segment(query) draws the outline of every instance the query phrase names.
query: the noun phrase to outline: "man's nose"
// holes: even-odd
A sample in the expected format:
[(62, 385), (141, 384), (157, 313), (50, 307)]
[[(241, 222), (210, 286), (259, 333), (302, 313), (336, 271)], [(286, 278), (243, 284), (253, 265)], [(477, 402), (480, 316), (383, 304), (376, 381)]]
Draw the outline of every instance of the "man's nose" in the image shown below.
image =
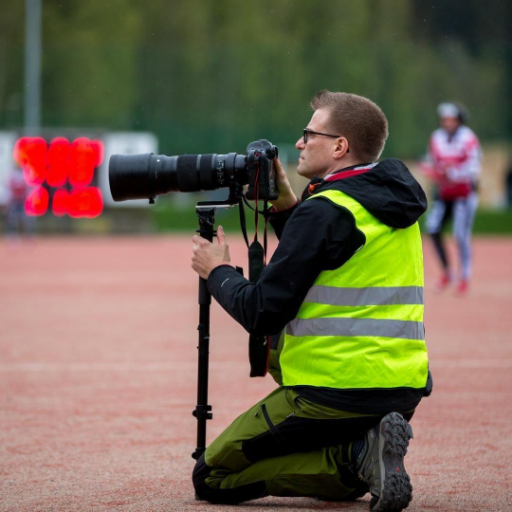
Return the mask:
[(295, 146), (298, 149), (304, 149), (305, 145), (303, 136), (302, 138), (301, 136), (296, 143)]

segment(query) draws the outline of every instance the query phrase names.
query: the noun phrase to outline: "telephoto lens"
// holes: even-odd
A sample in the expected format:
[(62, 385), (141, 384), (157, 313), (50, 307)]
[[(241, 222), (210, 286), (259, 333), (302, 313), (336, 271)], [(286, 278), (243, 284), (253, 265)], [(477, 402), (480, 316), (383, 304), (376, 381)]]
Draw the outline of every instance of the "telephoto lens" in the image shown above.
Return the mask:
[(247, 184), (246, 161), (246, 156), (230, 153), (226, 155), (210, 154), (202, 154), (174, 156), (156, 155), (152, 153), (135, 155), (112, 155), (109, 162), (109, 179), (112, 196), (115, 201), (121, 201), (135, 199), (153, 198), (159, 195), (175, 191), (184, 192), (192, 192), (204, 190), (212, 190), (229, 186), (233, 180), (242, 185)]
[(206, 191), (222, 188), (230, 188), (234, 185), (249, 185), (246, 195), (248, 199), (275, 200), (278, 196), (273, 160), (278, 156), (278, 148), (264, 138), (247, 145), (247, 156), (235, 153), (221, 154), (197, 154), (174, 156), (156, 155), (152, 153), (135, 155), (112, 155), (109, 162), (109, 179), (112, 196), (115, 201), (149, 198), (151, 200), (160, 195), (175, 191), (184, 192)]

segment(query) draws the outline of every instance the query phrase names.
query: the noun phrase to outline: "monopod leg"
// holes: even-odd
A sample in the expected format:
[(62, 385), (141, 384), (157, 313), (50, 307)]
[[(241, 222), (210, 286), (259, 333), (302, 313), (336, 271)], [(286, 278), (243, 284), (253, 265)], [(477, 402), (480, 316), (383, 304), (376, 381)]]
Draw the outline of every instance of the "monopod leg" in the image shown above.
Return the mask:
[[(206, 280), (199, 278), (199, 295), (198, 300), (199, 304), (198, 347), (198, 375), (197, 404), (193, 414), (197, 419), (197, 441), (196, 448), (192, 455), (193, 458), (197, 460), (202, 455), (206, 448), (206, 421), (212, 418), (212, 408), (208, 403), (209, 352), (210, 322), (210, 315), (211, 295), (207, 287)], [(199, 218), (199, 235), (212, 242), (214, 233), (214, 220), (215, 208), (203, 209), (198, 208), (196, 211)]]

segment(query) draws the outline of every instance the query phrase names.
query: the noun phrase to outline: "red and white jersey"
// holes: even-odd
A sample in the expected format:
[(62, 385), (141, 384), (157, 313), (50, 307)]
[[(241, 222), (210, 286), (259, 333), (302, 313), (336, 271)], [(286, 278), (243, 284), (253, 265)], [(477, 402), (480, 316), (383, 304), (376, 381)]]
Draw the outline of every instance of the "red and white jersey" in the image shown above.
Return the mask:
[(431, 164), (440, 170), (446, 172), (447, 177), (453, 182), (464, 183), (475, 183), (481, 171), (481, 167), (482, 153), (479, 140), (473, 131), (466, 126), (462, 125), (457, 130), (451, 137), (446, 130), (440, 128), (433, 132), (430, 139), (428, 156)]

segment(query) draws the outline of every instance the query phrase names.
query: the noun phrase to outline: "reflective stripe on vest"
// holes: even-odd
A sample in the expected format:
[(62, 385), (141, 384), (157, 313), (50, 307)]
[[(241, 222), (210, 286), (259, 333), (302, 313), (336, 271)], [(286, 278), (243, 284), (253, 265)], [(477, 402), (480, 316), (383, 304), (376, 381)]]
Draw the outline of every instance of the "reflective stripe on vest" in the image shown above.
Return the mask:
[(357, 229), (364, 235), (366, 242), (346, 263), (337, 269), (321, 272), (310, 289), (295, 319), (288, 324), (285, 331), (284, 346), (280, 359), (284, 386), (304, 385), (345, 389), (410, 387), (419, 389), (425, 386), (428, 367), (423, 321), (423, 262), (420, 232), (417, 224), (405, 229), (394, 229), (384, 224), (374, 217), (357, 201), (340, 191), (328, 190), (312, 196), (308, 200), (328, 200), (337, 206), (349, 210), (354, 217)]
[(371, 336), (417, 340), (425, 340), (423, 323), (419, 322), (365, 318), (322, 318), (304, 319), (296, 318), (287, 325), (286, 333), (292, 336), (362, 336), (360, 337)]
[(304, 301), (324, 304), (341, 305), (382, 305), (405, 304), (423, 304), (423, 287), (416, 286), (410, 287), (389, 287), (367, 288), (355, 288), (319, 286), (313, 285), (309, 291)]

